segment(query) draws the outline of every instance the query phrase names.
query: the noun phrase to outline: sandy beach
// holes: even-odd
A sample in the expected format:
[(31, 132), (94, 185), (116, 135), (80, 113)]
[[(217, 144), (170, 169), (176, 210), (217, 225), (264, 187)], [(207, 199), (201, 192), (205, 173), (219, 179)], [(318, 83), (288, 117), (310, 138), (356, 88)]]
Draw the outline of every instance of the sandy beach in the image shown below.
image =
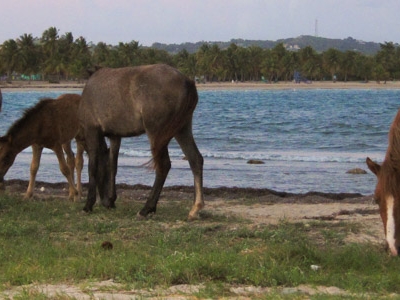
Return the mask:
[[(316, 81), (308, 83), (280, 82), (275, 83), (255, 82), (217, 82), (201, 83), (197, 84), (198, 90), (276, 90), (299, 89), (400, 89), (400, 81), (391, 81), (378, 83), (374, 81), (364, 82), (343, 82), (321, 81)], [(6, 92), (20, 90), (65, 89), (70, 90), (82, 90), (85, 83), (73, 81), (63, 81), (57, 84), (53, 84), (43, 81), (14, 81), (11, 83), (0, 83), (0, 87), (3, 92)]]

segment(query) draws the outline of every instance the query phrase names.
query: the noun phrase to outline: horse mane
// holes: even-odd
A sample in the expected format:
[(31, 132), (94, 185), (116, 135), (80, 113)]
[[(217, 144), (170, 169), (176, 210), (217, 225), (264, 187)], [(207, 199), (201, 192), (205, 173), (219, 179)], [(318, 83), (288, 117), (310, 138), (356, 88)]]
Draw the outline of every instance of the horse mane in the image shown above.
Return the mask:
[(380, 178), (382, 182), (382, 192), (386, 195), (391, 194), (396, 197), (396, 196), (400, 196), (400, 190), (398, 187), (400, 180), (400, 110), (399, 110), (390, 128), (388, 139), (389, 137), (388, 148), (386, 154), (385, 159), (382, 165), (381, 175)]
[(400, 171), (400, 110), (399, 110), (390, 128), (389, 133), (389, 140), (388, 147), (385, 160), (390, 160), (390, 161), (393, 166), (394, 167)]
[(27, 124), (30, 120), (32, 116), (36, 114), (40, 111), (51, 102), (55, 100), (51, 98), (42, 98), (36, 105), (25, 110), (22, 117), (14, 122), (8, 130), (6, 136), (12, 136)]

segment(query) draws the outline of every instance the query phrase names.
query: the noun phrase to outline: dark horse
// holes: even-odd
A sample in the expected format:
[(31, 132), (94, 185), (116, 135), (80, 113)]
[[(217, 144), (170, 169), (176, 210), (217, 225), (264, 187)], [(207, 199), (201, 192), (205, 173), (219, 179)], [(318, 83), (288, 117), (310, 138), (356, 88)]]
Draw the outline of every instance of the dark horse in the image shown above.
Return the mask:
[(385, 157), (384, 162), (380, 165), (374, 162), (369, 158), (365, 159), (368, 167), (377, 177), (378, 181), (376, 187), (374, 197), (379, 206), (381, 218), (383, 223), (387, 244), (391, 254), (395, 256), (399, 255), (400, 245), (400, 110), (399, 110), (391, 126), (389, 133), (389, 139), (388, 148)]
[[(67, 178), (69, 186), (69, 196), (70, 200), (80, 198), (82, 190), (81, 183), (81, 172), (83, 165), (83, 157), (84, 145), (83, 134), (79, 132), (78, 110), (81, 98), (81, 95), (71, 94), (65, 94), (55, 99), (43, 99), (34, 106), (25, 111), (24, 115), (11, 126), (6, 134), (0, 138), (0, 189), (4, 189), (4, 176), (12, 165), (17, 155), (27, 147), (32, 146), (33, 155), (30, 170), (30, 179), (25, 198), (29, 198), (33, 196), (36, 175), (39, 167), (41, 155), (43, 148), (48, 148), (52, 150), (56, 153), (58, 159), (61, 172)], [(77, 142), (77, 153), (76, 160), (73, 152), (71, 148), (71, 140), (76, 138)], [(77, 190), (74, 184), (74, 174), (75, 164), (77, 172)], [(67, 155), (67, 162), (65, 159), (63, 150)]]
[[(187, 158), (194, 176), (195, 196), (194, 204), (189, 214), (189, 219), (197, 218), (198, 211), (204, 207), (203, 194), (203, 158), (197, 147), (192, 134), (192, 116), (198, 101), (198, 95), (194, 82), (170, 66), (160, 64), (144, 66), (114, 69), (106, 68), (99, 69), (90, 77), (83, 91), (82, 100), (79, 111), (81, 124), (85, 133), (85, 137), (89, 158), (89, 186), (87, 200), (84, 210), (91, 211), (96, 201), (96, 186), (103, 206), (110, 208), (115, 207), (116, 194), (115, 183), (117, 168), (118, 154), (122, 137), (136, 136), (146, 133), (149, 139), (152, 155), (152, 162), (156, 174), (153, 188), (145, 205), (139, 213), (139, 216), (145, 217), (150, 213), (155, 213), (158, 199), (171, 166), (168, 150), (168, 145), (172, 137), (176, 139)], [(109, 137), (110, 143), (109, 150), (104, 137)]]

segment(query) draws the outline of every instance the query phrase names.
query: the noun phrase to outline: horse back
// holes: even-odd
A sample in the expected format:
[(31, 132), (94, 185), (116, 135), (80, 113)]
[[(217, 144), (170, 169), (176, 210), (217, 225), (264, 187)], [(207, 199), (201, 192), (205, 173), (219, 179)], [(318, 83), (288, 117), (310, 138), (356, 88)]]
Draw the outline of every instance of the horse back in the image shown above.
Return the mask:
[(88, 126), (99, 127), (106, 135), (131, 136), (159, 131), (160, 128), (173, 127), (171, 121), (183, 125), (190, 121), (198, 100), (197, 92), (194, 82), (172, 67), (162, 64), (143, 66), (114, 69), (106, 68), (99, 69), (89, 79), (82, 94), (82, 101), (79, 111), (81, 121)]
[(36, 124), (35, 128), (37, 132), (36, 135), (37, 139), (36, 143), (43, 145), (45, 147), (51, 148), (56, 143), (64, 144), (74, 138), (78, 132), (79, 128), (78, 108), (81, 100), (81, 96), (77, 94), (64, 94), (54, 100), (52, 99), (44, 99), (40, 101), (46, 104), (42, 106), (42, 109), (32, 116), (32, 119), (37, 119)]

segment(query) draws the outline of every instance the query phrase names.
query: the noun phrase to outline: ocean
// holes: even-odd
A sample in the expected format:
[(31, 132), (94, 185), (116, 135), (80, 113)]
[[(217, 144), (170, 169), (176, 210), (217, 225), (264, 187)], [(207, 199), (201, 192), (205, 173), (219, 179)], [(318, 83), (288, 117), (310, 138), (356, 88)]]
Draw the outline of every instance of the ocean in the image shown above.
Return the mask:
[[(199, 102), (194, 114), (193, 130), (197, 144), (205, 159), (204, 170), (204, 187), (241, 187), (264, 188), (293, 193), (319, 192), (372, 194), (376, 183), (376, 178), (366, 167), (365, 160), (367, 156), (379, 162), (383, 160), (387, 146), (387, 138), (389, 127), (400, 106), (400, 90), (368, 90), (295, 89), (291, 90), (215, 90), (199, 91)], [(153, 185), (154, 173), (142, 165), (150, 160), (150, 152), (147, 137), (143, 136), (123, 139), (121, 147), (117, 183)], [(24, 111), (44, 97), (55, 97), (68, 92), (63, 90), (19, 91), (3, 92), (3, 110), (0, 114), (0, 135), (4, 135), (12, 123), (22, 116)], [(165, 185), (193, 185), (193, 179), (189, 166), (175, 140), (169, 145), (172, 167)], [(59, 170), (56, 157), (50, 150), (44, 150), (37, 180), (51, 182), (67, 182)], [(4, 179), (18, 179), (29, 180), (29, 169), (32, 149), (28, 148), (19, 154)], [(366, 175), (347, 174), (346, 170), (360, 168), (369, 171)], [(82, 180), (87, 183), (87, 156)], [(250, 159), (262, 160), (264, 164), (247, 164)]]

